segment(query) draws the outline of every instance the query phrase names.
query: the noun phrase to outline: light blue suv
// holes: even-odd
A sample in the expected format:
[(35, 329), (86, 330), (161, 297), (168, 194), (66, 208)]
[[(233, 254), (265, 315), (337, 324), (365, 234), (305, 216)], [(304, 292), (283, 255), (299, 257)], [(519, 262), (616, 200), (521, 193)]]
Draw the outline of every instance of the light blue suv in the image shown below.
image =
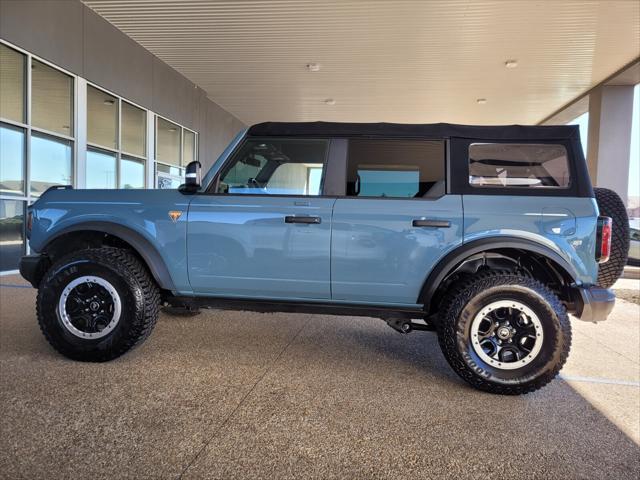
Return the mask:
[(603, 190), (607, 201), (599, 208), (588, 175), (576, 127), (483, 127), (450, 125), (348, 124), (318, 123), (263, 123), (249, 128), (235, 139), (202, 179), (197, 161), (187, 167), (186, 183), (177, 190), (74, 190), (69, 187), (51, 188), (28, 211), (27, 230), (33, 255), (22, 258), (21, 274), (38, 288), (37, 317), (51, 346), (72, 359), (101, 362), (120, 356), (149, 336), (162, 304), (193, 311), (203, 307), (264, 311), (312, 312), (379, 317), (400, 333), (436, 329), (444, 354), (454, 370), (475, 387), (495, 393), (514, 394), (530, 392), (548, 383), (560, 370), (568, 355), (571, 336), (568, 312), (587, 321), (605, 320), (614, 305), (614, 295), (607, 289), (620, 274), (624, 259), (611, 257), (599, 279), (599, 262), (607, 262), (612, 246), (615, 254), (624, 235), (608, 217), (619, 214), (616, 194)]

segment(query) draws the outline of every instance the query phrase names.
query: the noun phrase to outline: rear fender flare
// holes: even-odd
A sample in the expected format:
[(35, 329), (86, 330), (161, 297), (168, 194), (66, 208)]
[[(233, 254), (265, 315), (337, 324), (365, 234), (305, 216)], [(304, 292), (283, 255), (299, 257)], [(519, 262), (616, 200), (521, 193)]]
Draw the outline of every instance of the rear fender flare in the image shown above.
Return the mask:
[(439, 261), (429, 274), (422, 287), (417, 303), (425, 305), (427, 309), (436, 291), (442, 282), (460, 263), (471, 256), (485, 251), (510, 248), (528, 251), (544, 256), (558, 264), (571, 278), (577, 286), (581, 283), (573, 266), (559, 254), (546, 246), (534, 241), (522, 238), (501, 236), (502, 237), (482, 238), (462, 245), (449, 253)]

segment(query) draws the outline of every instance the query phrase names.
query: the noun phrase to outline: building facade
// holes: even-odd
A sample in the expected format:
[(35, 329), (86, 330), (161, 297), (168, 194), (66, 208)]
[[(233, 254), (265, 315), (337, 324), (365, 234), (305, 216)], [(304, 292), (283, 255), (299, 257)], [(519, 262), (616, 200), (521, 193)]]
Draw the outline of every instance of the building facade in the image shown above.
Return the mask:
[(244, 124), (210, 100), (202, 90), (78, 1), (41, 1), (19, 2), (0, 0), (0, 272), (15, 272), (19, 258), (28, 250), (24, 234), (25, 209), (51, 185), (68, 184), (78, 188), (174, 188), (181, 183), (187, 162), (198, 159), (207, 168)]

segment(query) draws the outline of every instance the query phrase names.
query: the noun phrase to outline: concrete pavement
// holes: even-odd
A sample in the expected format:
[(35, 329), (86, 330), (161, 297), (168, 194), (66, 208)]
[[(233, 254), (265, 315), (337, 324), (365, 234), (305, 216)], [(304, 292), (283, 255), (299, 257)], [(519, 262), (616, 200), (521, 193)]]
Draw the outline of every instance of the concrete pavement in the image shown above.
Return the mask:
[(472, 390), (452, 372), (439, 351), (435, 335), (423, 331), (401, 336), (376, 319), (307, 315), (209, 311), (190, 319), (162, 316), (149, 340), (137, 350), (107, 364), (81, 364), (64, 359), (49, 347), (36, 325), (34, 304), (35, 292), (16, 276), (0, 279), (0, 310), (0, 478), (439, 478), (517, 477), (522, 478), (638, 478), (640, 470), (640, 306), (619, 300), (611, 320), (597, 325), (574, 321), (574, 346), (561, 378), (539, 391), (523, 397), (501, 397)]

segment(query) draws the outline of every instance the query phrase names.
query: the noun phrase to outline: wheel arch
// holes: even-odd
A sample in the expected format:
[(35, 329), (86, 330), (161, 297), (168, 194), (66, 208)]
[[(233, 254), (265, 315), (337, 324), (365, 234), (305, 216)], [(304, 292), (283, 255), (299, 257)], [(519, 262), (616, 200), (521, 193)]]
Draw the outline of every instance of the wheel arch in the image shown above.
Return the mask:
[(161, 289), (175, 291), (175, 284), (162, 256), (152, 242), (139, 233), (129, 227), (108, 222), (91, 221), (71, 225), (59, 231), (49, 239), (41, 251), (48, 256), (58, 257), (62, 254), (77, 248), (87, 248), (106, 244), (129, 249), (141, 259)]
[(531, 240), (514, 237), (493, 237), (480, 239), (464, 244), (444, 256), (431, 271), (424, 282), (418, 298), (418, 303), (423, 304), (428, 312), (432, 313), (437, 309), (439, 301), (447, 287), (447, 282), (466, 262), (475, 261), (479, 265), (486, 265), (508, 268), (521, 267), (520, 263), (523, 257), (529, 259), (529, 265), (523, 265), (525, 271), (528, 266), (536, 264), (540, 267), (551, 267), (548, 272), (543, 268), (538, 268), (532, 276), (541, 280), (545, 283), (557, 282), (559, 289), (558, 294), (568, 305), (574, 301), (570, 285), (579, 284), (577, 273), (572, 265), (559, 254), (546, 246)]

